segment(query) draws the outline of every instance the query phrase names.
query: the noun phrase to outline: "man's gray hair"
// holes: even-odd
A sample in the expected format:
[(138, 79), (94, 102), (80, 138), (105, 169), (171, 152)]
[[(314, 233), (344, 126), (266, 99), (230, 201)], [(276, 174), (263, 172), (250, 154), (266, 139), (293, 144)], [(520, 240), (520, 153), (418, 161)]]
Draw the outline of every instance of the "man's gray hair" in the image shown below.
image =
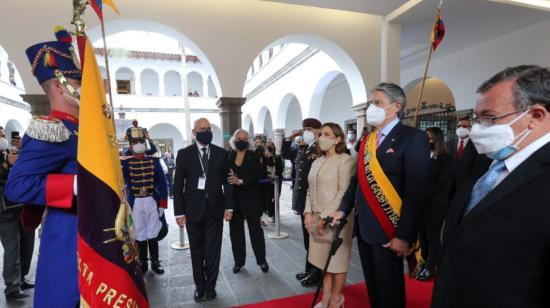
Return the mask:
[(391, 103), (401, 103), (400, 117), (405, 109), (407, 104), (406, 97), (404, 90), (398, 85), (394, 83), (389, 83), (383, 82), (375, 86), (371, 91), (371, 93), (378, 91), (383, 92), (387, 97)]

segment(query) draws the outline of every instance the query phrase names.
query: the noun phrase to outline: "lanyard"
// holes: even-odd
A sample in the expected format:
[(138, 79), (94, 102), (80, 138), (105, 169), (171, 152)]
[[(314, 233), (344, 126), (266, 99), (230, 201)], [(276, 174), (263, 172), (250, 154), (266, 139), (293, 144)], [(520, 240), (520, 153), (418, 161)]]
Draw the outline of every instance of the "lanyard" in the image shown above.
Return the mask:
[[(199, 160), (203, 173), (203, 177), (206, 177), (206, 173), (204, 164), (203, 163), (202, 148), (198, 148), (198, 154)], [(210, 157), (210, 149), (208, 148), (206, 148), (206, 151), (207, 161)]]

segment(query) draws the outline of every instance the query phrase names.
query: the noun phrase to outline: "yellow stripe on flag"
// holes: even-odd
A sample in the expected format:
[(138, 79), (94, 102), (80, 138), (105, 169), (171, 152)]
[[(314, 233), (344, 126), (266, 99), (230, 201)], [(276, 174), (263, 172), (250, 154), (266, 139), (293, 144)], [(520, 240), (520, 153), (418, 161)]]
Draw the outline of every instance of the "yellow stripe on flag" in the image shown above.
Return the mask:
[(122, 199), (123, 180), (120, 161), (118, 153), (118, 146), (113, 121), (106, 116), (105, 109), (108, 106), (103, 85), (103, 81), (96, 60), (93, 47), (88, 38), (86, 42), (82, 80), (82, 86), (79, 122), (78, 163), (89, 172), (111, 187), (114, 192)]
[(376, 136), (378, 134), (371, 133), (367, 142), (367, 146), (371, 155), (369, 163), (371, 170), (376, 182), (379, 186), (388, 201), (389, 204), (395, 213), (400, 216), (401, 211), (402, 201), (399, 195), (383, 171), (376, 157), (376, 149), (377, 145)]
[(121, 15), (120, 14), (113, 0), (103, 0), (103, 3), (109, 6), (114, 11), (117, 15)]

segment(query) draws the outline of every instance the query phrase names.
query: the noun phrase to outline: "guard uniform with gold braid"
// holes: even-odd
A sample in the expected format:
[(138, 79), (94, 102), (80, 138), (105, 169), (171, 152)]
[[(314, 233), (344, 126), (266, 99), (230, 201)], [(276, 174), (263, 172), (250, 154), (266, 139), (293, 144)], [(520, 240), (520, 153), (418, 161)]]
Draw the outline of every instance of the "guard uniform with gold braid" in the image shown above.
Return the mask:
[[(73, 193), (74, 180), (77, 169), (76, 161), (78, 136), (78, 119), (53, 109), (50, 116), (33, 117), (22, 140), (21, 151), (17, 162), (11, 170), (5, 192), (8, 199), (15, 202), (27, 204), (23, 211), (23, 223), (34, 228), (40, 223), (43, 211), (47, 207), (47, 215), (44, 221), (39, 250), (34, 297), (34, 307), (76, 307), (79, 301), (77, 262), (77, 233), (76, 198)], [(40, 43), (30, 47), (26, 52), (32, 67), (32, 71), (40, 84), (56, 77), (56, 73), (60, 72), (66, 77), (81, 80), (81, 72), (77, 60), (73, 58), (74, 50), (70, 40), (62, 34), (63, 40)]]
[(122, 158), (123, 172), (126, 184), (127, 198), (129, 203), (132, 208), (132, 216), (134, 224), (134, 234), (138, 244), (140, 261), (142, 272), (148, 271), (148, 256), (147, 252), (149, 249), (152, 270), (161, 275), (164, 271), (160, 264), (159, 256), (158, 239), (159, 233), (162, 228), (163, 224), (159, 218), (159, 213), (163, 216), (163, 211), (158, 208), (167, 209), (167, 185), (163, 170), (159, 160), (161, 156), (156, 153), (152, 155), (145, 154), (136, 154), (131, 149), (132, 144), (136, 142), (145, 143), (146, 135), (146, 131), (141, 128), (131, 128), (128, 135), (130, 147)]

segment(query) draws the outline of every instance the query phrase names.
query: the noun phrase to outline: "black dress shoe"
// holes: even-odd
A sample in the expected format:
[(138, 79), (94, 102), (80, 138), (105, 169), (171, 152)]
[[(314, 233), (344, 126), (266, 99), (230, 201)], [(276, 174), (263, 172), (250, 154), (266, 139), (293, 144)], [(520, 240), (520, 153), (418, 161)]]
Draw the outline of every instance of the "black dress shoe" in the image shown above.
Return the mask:
[(296, 279), (300, 281), (307, 277), (309, 274), (309, 272), (305, 271), (306, 272), (301, 272), (296, 274)]
[(152, 271), (160, 275), (165, 273), (163, 272), (165, 272), (163, 268), (160, 264), (160, 261), (158, 260), (155, 260), (151, 261), (151, 267)]
[(267, 273), (269, 270), (269, 264), (268, 266), (267, 262), (265, 262), (261, 265), (260, 266), (260, 267), (262, 271), (262, 272)]
[(321, 276), (320, 272), (316, 271), (312, 271), (307, 277), (302, 280), (301, 281), (302, 286), (307, 287), (316, 287), (320, 285), (322, 281), (321, 280)]
[(205, 293), (205, 297), (206, 301), (210, 301), (214, 300), (217, 296), (216, 291), (215, 293), (215, 289), (214, 291), (206, 291)]
[(235, 265), (232, 270), (233, 273), (235, 274), (241, 271), (242, 267), (243, 266), (237, 266)]
[(6, 295), (6, 301), (10, 302), (20, 300), (29, 297), (29, 295), (25, 293), (20, 290), (17, 290)]
[(204, 291), (195, 290), (194, 294), (194, 298), (195, 302), (200, 302), (205, 301), (204, 292)]
[(35, 287), (34, 283), (31, 282), (25, 279), (23, 279), (21, 284), (20, 287), (22, 290), (33, 289)]

